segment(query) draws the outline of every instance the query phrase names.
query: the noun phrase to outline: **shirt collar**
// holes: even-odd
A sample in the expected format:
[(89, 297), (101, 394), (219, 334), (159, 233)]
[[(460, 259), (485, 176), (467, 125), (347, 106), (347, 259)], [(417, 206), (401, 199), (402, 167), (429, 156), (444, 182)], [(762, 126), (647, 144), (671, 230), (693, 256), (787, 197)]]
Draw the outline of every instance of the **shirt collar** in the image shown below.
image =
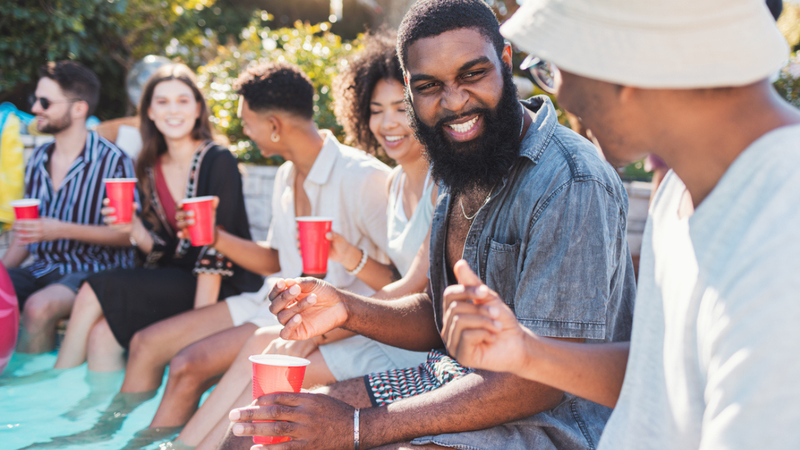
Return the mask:
[(336, 161), (339, 155), (339, 143), (333, 134), (328, 130), (320, 130), (320, 133), (324, 140), (322, 148), (305, 180), (318, 185), (322, 185), (326, 184), (334, 167)]
[[(97, 148), (97, 144), (100, 138), (96, 131), (90, 130), (87, 135), (83, 151), (78, 155), (73, 163), (73, 165), (87, 161), (92, 161), (95, 156)], [(48, 146), (45, 151), (44, 157), (42, 159), (43, 164), (48, 162), (52, 155), (55, 149), (55, 140), (47, 144)]]
[(542, 95), (538, 95), (530, 98), (521, 102), (525, 108), (533, 113), (533, 121), (529, 127), (522, 141), (520, 155), (526, 157), (537, 164), (549, 143), (555, 131), (558, 124), (556, 111), (549, 97)]

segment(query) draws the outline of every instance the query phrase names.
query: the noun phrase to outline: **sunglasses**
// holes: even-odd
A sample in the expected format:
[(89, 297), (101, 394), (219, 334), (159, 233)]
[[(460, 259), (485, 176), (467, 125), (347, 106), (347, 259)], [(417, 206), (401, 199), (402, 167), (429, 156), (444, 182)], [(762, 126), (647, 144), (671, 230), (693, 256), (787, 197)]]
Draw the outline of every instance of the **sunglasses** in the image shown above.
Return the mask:
[(31, 108), (38, 102), (41, 106), (43, 110), (47, 110), (51, 105), (58, 103), (70, 103), (83, 100), (79, 99), (70, 99), (59, 101), (53, 101), (45, 97), (36, 97), (35, 95), (31, 95), (28, 100)]
[(550, 94), (555, 94), (556, 90), (555, 81), (557, 77), (560, 77), (559, 69), (553, 64), (532, 55), (528, 55), (523, 62), (520, 67), (523, 70), (529, 70), (539, 88)]

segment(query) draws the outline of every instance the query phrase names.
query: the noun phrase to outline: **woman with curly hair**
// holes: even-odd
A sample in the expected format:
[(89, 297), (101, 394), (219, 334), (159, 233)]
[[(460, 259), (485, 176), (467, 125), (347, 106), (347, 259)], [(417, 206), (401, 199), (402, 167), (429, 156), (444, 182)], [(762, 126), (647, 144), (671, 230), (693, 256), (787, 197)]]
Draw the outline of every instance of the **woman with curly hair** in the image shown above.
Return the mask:
[[(349, 143), (381, 157), (386, 156), (398, 163), (386, 186), (389, 198), (387, 212), (388, 254), (402, 278), (394, 282), (360, 272), (356, 275), (369, 285), (385, 286), (372, 297), (388, 299), (423, 291), (427, 285), (429, 231), (437, 189), (431, 178), (421, 144), (416, 139), (409, 125), (405, 110), (403, 76), (394, 46), (395, 40), (393, 34), (383, 31), (366, 37), (366, 48), (350, 59), (334, 85), (336, 116), (345, 129)], [(308, 358), (316, 362), (307, 367), (303, 388), (308, 388), (366, 375), (374, 371), (415, 366), (426, 359), (426, 353), (398, 349), (343, 330), (336, 330), (322, 337), (304, 341), (286, 341), (274, 338), (274, 327), (265, 327), (250, 338), (211, 395), (187, 424), (177, 439), (184, 445), (197, 445), (197, 449), (215, 448), (229, 424), (227, 413), (233, 407), (245, 405), (251, 401), (251, 388), (246, 384), (252, 372), (247, 356), (260, 352), (284, 354)], [(331, 260), (339, 262), (347, 268), (356, 266), (364, 253), (337, 233), (331, 233)], [(232, 403), (234, 393), (241, 393)]]

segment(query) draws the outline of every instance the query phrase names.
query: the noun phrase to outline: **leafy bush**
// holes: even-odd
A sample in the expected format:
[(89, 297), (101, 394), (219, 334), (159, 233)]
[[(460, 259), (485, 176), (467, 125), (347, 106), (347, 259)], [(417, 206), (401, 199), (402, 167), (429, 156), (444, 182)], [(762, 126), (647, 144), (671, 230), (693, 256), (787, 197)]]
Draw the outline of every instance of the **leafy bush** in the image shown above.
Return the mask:
[(239, 74), (251, 66), (267, 61), (284, 61), (299, 65), (310, 78), (316, 90), (314, 120), (320, 127), (330, 129), (340, 140), (343, 135), (342, 129), (336, 122), (332, 106), (332, 82), (338, 71), (338, 64), (344, 64), (344, 59), (352, 52), (358, 49), (361, 44), (357, 40), (350, 43), (343, 43), (340, 37), (330, 32), (330, 23), (310, 25), (297, 22), (293, 27), (272, 29), (265, 25), (270, 18), (266, 11), (257, 12), (249, 26), (241, 32), (239, 45), (231, 44), (217, 47), (216, 57), (207, 64), (198, 69), (198, 77), (212, 113), (211, 119), (219, 131), (225, 134), (231, 142), (231, 148), (242, 162), (273, 165), (280, 164), (281, 160), (277, 158), (264, 159), (253, 143), (244, 136), (240, 119), (237, 115), (238, 97), (232, 86)]
[(232, 0), (12, 0), (3, 3), (3, 11), (0, 15), (0, 87), (0, 101), (9, 99), (25, 110), (24, 98), (32, 91), (37, 78), (37, 70), (44, 62), (67, 59), (78, 60), (97, 73), (103, 83), (97, 115), (103, 119), (118, 117), (129, 112), (124, 83), (125, 75), (135, 62), (148, 54), (161, 54), (196, 67), (206, 60), (204, 50), (215, 45), (218, 36), (223, 39), (232, 32), (234, 37), (250, 20), (250, 10), (235, 5)]
[(775, 81), (773, 85), (781, 96), (794, 106), (800, 108), (800, 52), (796, 52), (779, 73), (779, 79)]

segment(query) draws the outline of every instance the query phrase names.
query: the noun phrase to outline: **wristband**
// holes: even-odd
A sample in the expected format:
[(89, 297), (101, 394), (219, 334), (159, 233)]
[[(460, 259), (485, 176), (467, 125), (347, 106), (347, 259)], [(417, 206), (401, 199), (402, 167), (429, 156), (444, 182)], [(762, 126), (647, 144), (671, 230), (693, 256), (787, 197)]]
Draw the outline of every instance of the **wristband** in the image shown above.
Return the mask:
[(354, 450), (359, 450), (359, 408), (356, 408), (354, 412)]
[(364, 267), (365, 266), (368, 259), (368, 255), (366, 251), (366, 250), (361, 249), (362, 255), (361, 259), (358, 265), (352, 270), (347, 270), (347, 273), (351, 275), (356, 276)]

